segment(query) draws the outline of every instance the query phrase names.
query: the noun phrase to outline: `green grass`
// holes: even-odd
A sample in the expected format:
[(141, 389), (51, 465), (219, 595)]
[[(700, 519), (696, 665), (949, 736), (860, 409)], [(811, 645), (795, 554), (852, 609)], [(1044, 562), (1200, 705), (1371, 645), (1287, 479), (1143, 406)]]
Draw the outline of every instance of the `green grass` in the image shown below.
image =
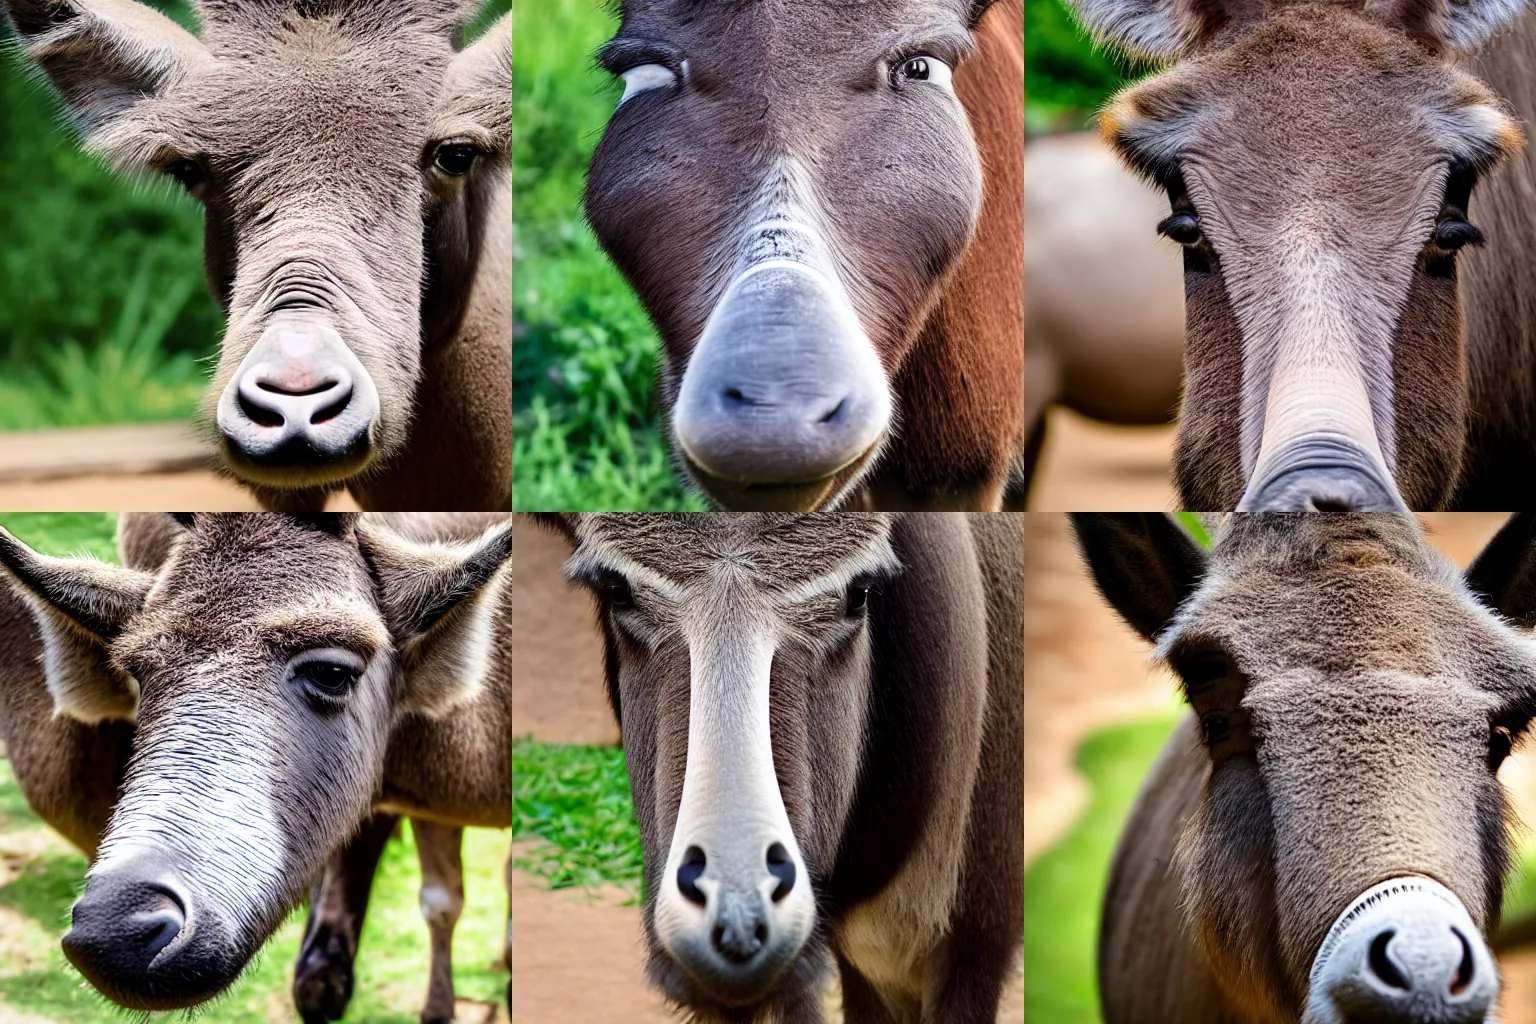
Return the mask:
[(594, 887), (604, 884), (618, 885), (638, 896), (642, 886), (642, 865), (638, 827), (635, 823), (623, 753), (621, 749), (518, 741), (513, 745), (513, 838), (540, 840), (515, 861), (519, 868), (545, 880), (551, 888)]
[[(86, 860), (31, 812), (14, 781), (9, 762), (0, 757), (0, 1022), (15, 1016), (61, 1024), (121, 1024), (127, 1015), (94, 992), (62, 956), (58, 942), (68, 923), (68, 909), (83, 884)], [(428, 932), (415, 903), (420, 880), (413, 840), (406, 828), (389, 843), (379, 867), (361, 943), (356, 992), (345, 1020), (359, 1024), (415, 1024), (424, 997), (429, 959)], [(508, 850), (506, 833), (479, 829), (466, 830), (463, 850), (466, 904), (454, 937), (454, 983), (459, 998), (493, 1002), (503, 1001), (507, 976), (499, 961), (504, 944), (507, 896), (502, 877)], [(196, 1013), (199, 1019), (220, 1024), (263, 1024), (268, 1021), (295, 1019), (290, 998), (291, 968), (302, 935), (304, 912), (300, 910), (284, 925), (232, 991)], [(86, 552), (115, 562), (115, 515), (96, 513), (0, 513), (0, 524), (47, 554), (66, 555)]]
[(592, 66), (592, 52), (610, 37), (617, 23), (600, 0), (546, 0), (514, 9), (513, 115), (514, 251), (513, 288), (514, 342), (514, 501), (519, 510), (655, 509), (702, 509), (702, 501), (683, 492), (668, 460), (654, 388), (659, 350), (657, 336), (639, 302), (603, 254), (583, 219), (581, 203), (587, 163), (621, 91), (612, 79)]

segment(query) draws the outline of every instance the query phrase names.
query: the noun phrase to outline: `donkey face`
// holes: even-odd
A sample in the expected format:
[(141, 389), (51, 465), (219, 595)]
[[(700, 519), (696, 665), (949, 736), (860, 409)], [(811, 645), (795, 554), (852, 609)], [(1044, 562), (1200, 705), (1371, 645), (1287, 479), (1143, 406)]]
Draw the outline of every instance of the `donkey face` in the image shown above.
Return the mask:
[(485, 678), (492, 582), (510, 547), (504, 525), (463, 546), (415, 544), (339, 515), (306, 521), (271, 515), (198, 515), (156, 575), (91, 562), (46, 558), (0, 532), (0, 558), (37, 618), (45, 648), (46, 679), (58, 712), (86, 720), (114, 717), (135, 719), (134, 753), (120, 796), (63, 943), (66, 955), (103, 994), (129, 1008), (156, 1010), (192, 1006), (226, 988), (299, 900), (331, 850), (347, 839), (371, 808), (391, 724), (408, 710), (435, 715), (473, 696)]
[(1448, 62), (1449, 51), (1471, 47), (1519, 7), (1490, 2), (1371, 3), (1365, 9), (1322, 2), (1261, 6), (1080, 0), (1080, 13), (1098, 32), (1129, 49), (1162, 57), (1188, 54), (1171, 71), (1128, 88), (1105, 110), (1100, 128), (1131, 165), (1167, 190), (1173, 210), (1158, 230), (1183, 246), (1188, 344), (1176, 460), (1183, 507), (1206, 510), (1384, 510), (1444, 507), (1458, 480), (1466, 431), (1466, 374), (1456, 279), (1457, 251), (1484, 238), (1468, 218), (1474, 185), (1523, 138), (1486, 87)]
[[(459, 11), (458, 0), (208, 0), (199, 4), (200, 39), (133, 0), (7, 0), (25, 49), (58, 86), (84, 132), (84, 144), (122, 169), (165, 173), (182, 183), (206, 207), (206, 271), (228, 319), (219, 361), (204, 404), (228, 468), (247, 481), (278, 490), (337, 484), (392, 456), (407, 438), (421, 362), (423, 288), (462, 268), (476, 244), (463, 228), (469, 208), (501, 173), (509, 136), (510, 37), (503, 23), (460, 54), (450, 44)], [(461, 315), (450, 298), (442, 315)]]
[(698, 1011), (778, 1005), (804, 989), (825, 963), (817, 932), (816, 888), (830, 872), (855, 789), (868, 687), (870, 648), (867, 617), (876, 580), (897, 570), (888, 519), (862, 515), (810, 516), (584, 515), (567, 518), (577, 544), (566, 573), (595, 592), (610, 653), (610, 695), (621, 721), (644, 852), (648, 899), (645, 922), (652, 941), (650, 975), (671, 998)]
[(949, 269), (971, 236), (980, 202), (981, 175), (974, 140), (950, 79), (971, 45), (968, 27), (987, 5), (958, 0), (894, 0), (838, 6), (804, 2), (702, 3), (697, 0), (629, 0), (619, 33), (599, 54), (602, 64), (625, 80), (625, 93), (591, 162), (585, 208), (596, 235), (643, 300), (664, 341), (663, 399), (671, 413), (674, 448), (701, 486), (727, 507), (812, 508), (836, 502), (870, 466), (894, 422), (890, 378), (901, 365)]
[(1302, 1015), (1311, 1024), (1352, 1020), (1481, 1022), (1494, 1009), (1499, 983), (1483, 935), (1496, 927), (1507, 867), (1508, 807), (1495, 773), (1536, 710), (1536, 645), (1489, 608), (1527, 618), (1532, 523), (1523, 516), (1510, 524), (1463, 580), (1424, 540), (1411, 517), (1320, 515), (1306, 517), (1238, 514), (1223, 528), (1208, 558), (1166, 520), (1137, 524), (1136, 517), (1082, 517), (1078, 531), (1100, 587), (1134, 626), (1157, 638), (1158, 654), (1177, 671), (1194, 714), (1185, 735), (1209, 754), (1209, 780), (1179, 842), (1176, 869), (1189, 926), (1224, 991), (1262, 1018)]

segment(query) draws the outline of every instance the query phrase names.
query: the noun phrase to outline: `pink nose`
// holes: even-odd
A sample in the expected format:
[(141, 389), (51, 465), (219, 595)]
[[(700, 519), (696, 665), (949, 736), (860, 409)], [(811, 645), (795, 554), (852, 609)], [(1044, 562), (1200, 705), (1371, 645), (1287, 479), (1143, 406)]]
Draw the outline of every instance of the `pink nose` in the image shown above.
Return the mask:
[(268, 328), (240, 365), (220, 401), (217, 421), (231, 452), (241, 462), (273, 469), (326, 466), (355, 462), (367, 455), (371, 427), (377, 415), (377, 397), (368, 375), (334, 330), (322, 324), (278, 324)]

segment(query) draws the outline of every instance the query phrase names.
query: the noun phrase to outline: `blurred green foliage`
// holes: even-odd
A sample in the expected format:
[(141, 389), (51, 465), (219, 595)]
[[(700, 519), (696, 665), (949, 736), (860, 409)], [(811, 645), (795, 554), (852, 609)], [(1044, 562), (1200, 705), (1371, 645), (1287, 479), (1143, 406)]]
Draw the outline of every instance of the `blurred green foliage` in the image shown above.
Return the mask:
[(612, 35), (617, 23), (602, 0), (546, 0), (516, 6), (513, 13), (514, 357), (514, 501), (518, 510), (702, 509), (700, 499), (683, 494), (668, 460), (654, 388), (658, 357), (658, 338), (638, 300), (603, 254), (582, 216), (582, 198), (587, 164), (622, 90), (592, 63), (592, 53)]
[[(64, 958), (58, 941), (68, 924), (69, 909), (84, 883), (86, 859), (31, 812), (14, 779), (9, 762), (0, 756), (0, 1021), (22, 1020), (34, 1024), (121, 1024), (128, 1015), (96, 993)], [(377, 871), (360, 945), (355, 992), (346, 1020), (360, 1024), (416, 1024), (425, 993), (430, 952), (428, 932), (416, 903), (421, 878), (410, 829), (404, 828), (388, 845)], [(507, 976), (499, 962), (504, 948), (508, 901), (502, 873), (508, 853), (507, 833), (482, 829), (465, 830), (463, 854), (466, 903), (454, 935), (454, 978), (457, 997), (489, 1003), (503, 1003)], [(291, 968), (301, 940), (306, 912), (301, 908), (282, 927), (231, 991), (188, 1015), (213, 1024), (258, 1024), (296, 1017), (291, 1003)], [(85, 553), (116, 562), (116, 515), (101, 513), (3, 513), (0, 524), (44, 553), (63, 556)]]
[(1085, 128), (1092, 114), (1106, 98), (1128, 80), (1150, 69), (1148, 65), (1126, 59), (1111, 49), (1095, 46), (1062, 0), (1025, 0), (1025, 69), (1026, 127), (1031, 133)]

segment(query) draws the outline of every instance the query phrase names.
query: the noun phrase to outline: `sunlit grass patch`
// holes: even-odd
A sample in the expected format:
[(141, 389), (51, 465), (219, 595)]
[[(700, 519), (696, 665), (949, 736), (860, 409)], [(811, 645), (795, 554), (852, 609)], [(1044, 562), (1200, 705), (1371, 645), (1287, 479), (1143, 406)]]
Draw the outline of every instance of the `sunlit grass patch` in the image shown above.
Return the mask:
[(643, 884), (641, 851), (622, 750), (615, 748), (540, 743), (521, 739), (513, 745), (513, 838), (540, 840), (515, 861), (518, 867), (545, 880), (551, 888), (620, 886), (638, 895)]

